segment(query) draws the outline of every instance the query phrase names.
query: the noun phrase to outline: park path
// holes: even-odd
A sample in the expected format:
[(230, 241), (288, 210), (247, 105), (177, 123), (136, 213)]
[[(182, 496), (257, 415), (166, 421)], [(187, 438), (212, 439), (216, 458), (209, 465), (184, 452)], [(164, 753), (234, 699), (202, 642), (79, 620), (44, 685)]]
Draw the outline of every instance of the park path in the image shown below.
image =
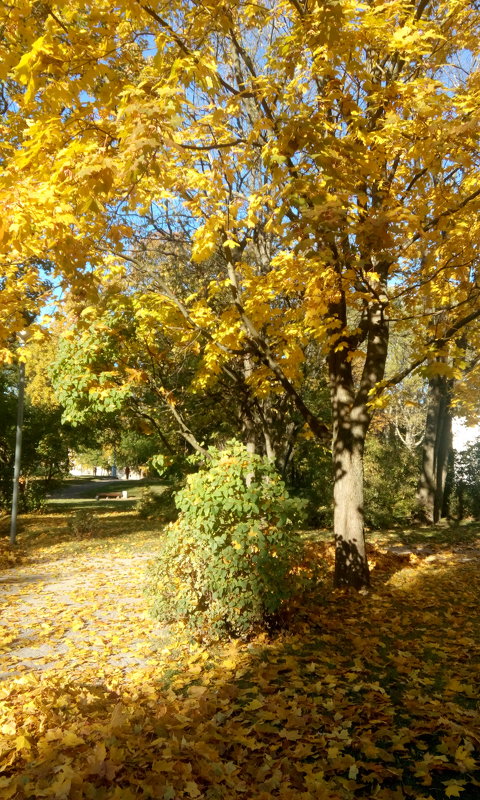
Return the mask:
[(87, 542), (81, 554), (49, 553), (38, 554), (28, 563), (0, 574), (0, 679), (4, 680), (30, 671), (67, 670), (70, 676), (80, 672), (100, 678), (111, 671), (123, 674), (154, 662), (155, 654), (166, 645), (168, 633), (149, 617), (143, 589), (145, 567), (151, 556), (145, 552), (129, 553), (122, 547), (96, 552), (96, 542)]
[(97, 488), (100, 492), (102, 485), (114, 483), (116, 487), (118, 483), (118, 492), (132, 485), (131, 481), (123, 479), (116, 479), (109, 477), (99, 477), (93, 478), (87, 481), (79, 483), (68, 483), (59, 488), (54, 490), (51, 494), (51, 499), (74, 500), (80, 499), (85, 496), (91, 499), (91, 493), (93, 488)]
[[(55, 526), (63, 523), (53, 515), (47, 522), (49, 543), (35, 548), (27, 563), (0, 573), (0, 681), (27, 673), (64, 672), (70, 676), (81, 675), (94, 682), (116, 674), (119, 679), (133, 672), (154, 667), (160, 653), (164, 655), (176, 647), (172, 635), (151, 618), (143, 591), (146, 566), (159, 545), (159, 531), (127, 533), (129, 515), (114, 518), (118, 535), (88, 539), (78, 542), (66, 541), (55, 543)], [(432, 544), (411, 546), (388, 543), (381, 560), (395, 560), (392, 571), (397, 571), (397, 580), (408, 580), (422, 562), (433, 568), (478, 561), (480, 554), (479, 542), (475, 541), (451, 547), (436, 547)]]

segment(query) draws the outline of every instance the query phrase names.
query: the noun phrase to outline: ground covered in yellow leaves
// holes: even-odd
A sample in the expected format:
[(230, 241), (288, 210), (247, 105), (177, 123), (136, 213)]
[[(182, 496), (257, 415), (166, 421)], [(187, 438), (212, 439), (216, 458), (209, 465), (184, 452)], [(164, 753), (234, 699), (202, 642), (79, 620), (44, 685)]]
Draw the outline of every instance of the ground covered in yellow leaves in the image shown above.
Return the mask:
[[(479, 749), (480, 587), (480, 535), (478, 526), (384, 534), (371, 546), (372, 592), (362, 595), (332, 592), (328, 578), (318, 592), (289, 610), (287, 630), (270, 638), (215, 647), (189, 642), (181, 630), (163, 630), (147, 615), (142, 589), (145, 564), (160, 546), (161, 530), (128, 514), (102, 514), (100, 532), (91, 540), (73, 541), (61, 514), (28, 519), (19, 542), (25, 559), (1, 573), (0, 797), (22, 799), (40, 797), (132, 800), (136, 798), (234, 800), (328, 800), (462, 797), (466, 800), (480, 797)], [(314, 536), (308, 556), (329, 565), (331, 549)]]

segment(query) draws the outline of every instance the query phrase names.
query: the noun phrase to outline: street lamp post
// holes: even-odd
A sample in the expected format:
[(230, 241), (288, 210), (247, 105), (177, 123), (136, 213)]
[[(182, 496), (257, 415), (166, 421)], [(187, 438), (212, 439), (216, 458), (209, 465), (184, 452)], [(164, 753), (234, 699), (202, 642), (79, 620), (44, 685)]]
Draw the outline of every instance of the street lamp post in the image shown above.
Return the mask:
[(19, 364), (18, 394), (17, 409), (17, 419), (13, 486), (10, 533), (10, 542), (13, 546), (16, 542), (19, 487), (22, 441), (24, 402), (25, 376), (25, 365), (22, 360)]

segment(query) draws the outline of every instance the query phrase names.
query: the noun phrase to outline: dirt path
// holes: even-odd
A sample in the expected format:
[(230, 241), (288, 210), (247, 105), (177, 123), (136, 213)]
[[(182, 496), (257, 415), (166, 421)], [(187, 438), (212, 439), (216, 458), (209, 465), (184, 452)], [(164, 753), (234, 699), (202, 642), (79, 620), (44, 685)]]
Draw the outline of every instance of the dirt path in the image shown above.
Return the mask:
[(166, 643), (168, 633), (149, 617), (142, 589), (146, 564), (150, 557), (142, 553), (125, 555), (125, 551), (96, 554), (94, 545), (86, 544), (84, 555), (59, 555), (50, 559), (37, 557), (35, 561), (0, 574), (0, 680), (25, 672), (67, 668), (70, 675), (80, 672), (96, 673), (100, 678), (105, 672), (118, 671), (123, 673), (145, 666)]
[[(0, 574), (0, 680), (30, 672), (61, 671), (71, 677), (80, 675), (91, 682), (100, 681), (107, 676), (121, 676), (156, 664), (159, 652), (164, 653), (173, 646), (169, 632), (151, 619), (143, 590), (146, 565), (158, 547), (161, 531), (128, 531), (128, 518), (115, 517), (115, 534), (72, 543), (71, 539), (55, 542), (55, 526), (62, 524), (53, 517), (48, 542), (43, 546), (36, 546), (30, 561)], [(390, 567), (396, 583), (410, 580), (421, 563), (435, 570), (452, 565), (468, 567), (479, 559), (480, 549), (476, 540), (454, 546), (412, 545), (388, 543), (386, 552), (374, 555), (384, 570)], [(82, 485), (78, 484), (70, 490), (81, 491)]]

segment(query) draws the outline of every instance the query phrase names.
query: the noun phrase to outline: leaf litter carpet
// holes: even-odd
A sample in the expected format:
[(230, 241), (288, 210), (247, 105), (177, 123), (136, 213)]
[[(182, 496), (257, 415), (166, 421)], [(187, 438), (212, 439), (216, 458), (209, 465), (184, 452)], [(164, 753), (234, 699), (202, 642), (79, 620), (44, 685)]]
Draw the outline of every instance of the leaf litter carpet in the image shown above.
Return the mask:
[[(326, 581), (316, 597), (311, 596), (290, 609), (287, 632), (217, 647), (189, 641), (182, 630), (164, 630), (148, 616), (142, 591), (144, 566), (159, 540), (137, 533), (124, 540), (91, 541), (74, 550), (65, 543), (35, 550), (28, 562), (1, 573), (0, 798), (36, 798), (133, 800), (137, 798), (233, 800), (334, 800), (462, 797), (467, 800), (480, 797), (479, 750), (480, 582), (478, 541), (460, 547), (432, 546), (425, 552), (412, 548), (395, 553), (379, 545), (371, 553), (373, 568), (372, 591), (364, 595), (333, 592)], [(312, 546), (308, 557), (329, 565), (332, 548), (322, 543)]]

